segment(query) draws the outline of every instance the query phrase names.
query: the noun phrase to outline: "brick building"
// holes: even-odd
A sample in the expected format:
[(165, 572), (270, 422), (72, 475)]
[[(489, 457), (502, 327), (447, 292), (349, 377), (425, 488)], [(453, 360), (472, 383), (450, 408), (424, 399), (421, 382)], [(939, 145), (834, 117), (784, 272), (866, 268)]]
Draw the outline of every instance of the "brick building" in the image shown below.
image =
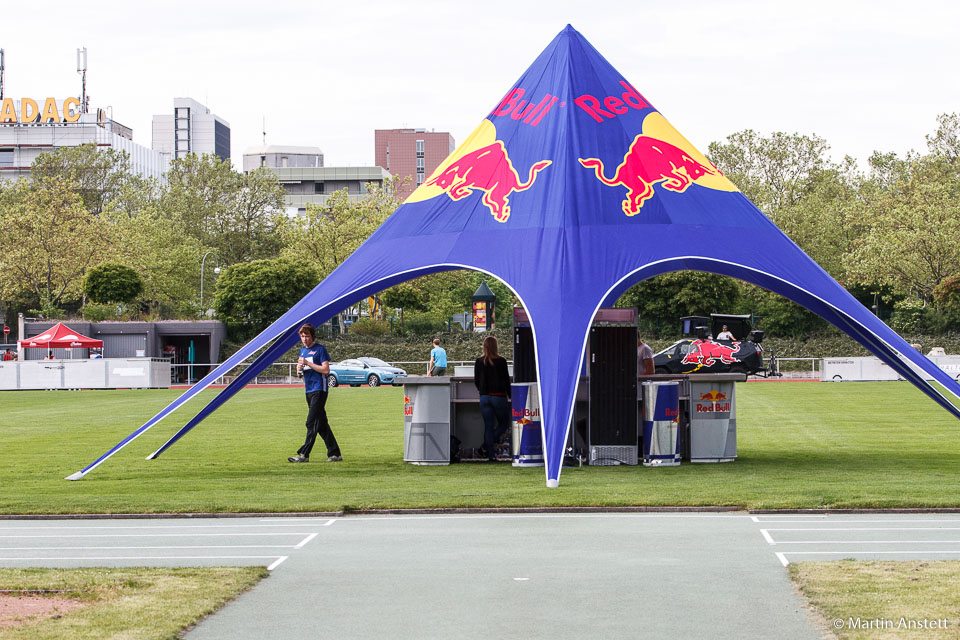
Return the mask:
[(418, 186), (428, 178), (433, 171), (455, 148), (454, 138), (447, 132), (429, 132), (424, 129), (390, 129), (388, 130), (375, 130), (375, 164), (395, 176), (411, 178), (410, 184), (399, 193), (404, 199)]

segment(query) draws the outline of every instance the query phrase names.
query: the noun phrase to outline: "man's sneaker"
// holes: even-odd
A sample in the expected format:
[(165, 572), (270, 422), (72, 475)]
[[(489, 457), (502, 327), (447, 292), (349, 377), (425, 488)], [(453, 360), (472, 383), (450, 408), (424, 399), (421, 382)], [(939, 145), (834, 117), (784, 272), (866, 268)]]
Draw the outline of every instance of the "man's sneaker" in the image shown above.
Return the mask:
[(338, 462), (342, 461), (342, 456), (338, 455), (336, 455), (328, 457), (327, 462)]
[(303, 454), (298, 454), (295, 456), (288, 457), (288, 461), (292, 463), (305, 463), (309, 462), (309, 458), (302, 455)]

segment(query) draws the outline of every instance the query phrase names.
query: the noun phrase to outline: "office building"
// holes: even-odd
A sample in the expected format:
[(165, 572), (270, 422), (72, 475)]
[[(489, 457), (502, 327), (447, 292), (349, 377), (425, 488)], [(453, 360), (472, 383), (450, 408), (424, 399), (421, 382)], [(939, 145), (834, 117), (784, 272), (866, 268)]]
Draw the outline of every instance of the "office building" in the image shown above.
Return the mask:
[(390, 173), (379, 166), (369, 167), (323, 167), (323, 152), (318, 147), (308, 147), (273, 145), (248, 148), (243, 155), (243, 171), (248, 172), (260, 167), (265, 167), (276, 174), (285, 191), (285, 197), (288, 214), (305, 213), (308, 204), (324, 205), (331, 194), (339, 190), (346, 189), (350, 201), (358, 201), (366, 195), (368, 182), (380, 186), (391, 177)]
[(190, 98), (175, 98), (173, 112), (168, 114), (154, 115), (152, 122), (152, 148), (171, 160), (175, 158), (182, 158), (191, 153), (198, 155), (208, 154), (215, 155), (225, 161), (230, 161), (230, 127), (227, 122), (215, 114), (206, 106)]
[(451, 134), (444, 132), (428, 132), (424, 129), (391, 129), (387, 130), (375, 130), (375, 163), (395, 176), (410, 179), (409, 183), (399, 191), (404, 200), (414, 189), (425, 181), (442, 161), (455, 150), (455, 141)]
[(31, 98), (5, 98), (0, 104), (0, 178), (12, 180), (29, 176), (34, 159), (42, 153), (49, 153), (61, 147), (75, 147), (86, 144), (93, 144), (100, 148), (112, 148), (129, 153), (132, 172), (145, 176), (161, 178), (168, 168), (168, 160), (153, 150), (133, 142), (133, 130), (112, 119), (112, 110), (98, 109), (94, 112), (82, 113), (80, 109), (80, 99), (72, 97), (58, 99), (50, 98), (35, 100)]

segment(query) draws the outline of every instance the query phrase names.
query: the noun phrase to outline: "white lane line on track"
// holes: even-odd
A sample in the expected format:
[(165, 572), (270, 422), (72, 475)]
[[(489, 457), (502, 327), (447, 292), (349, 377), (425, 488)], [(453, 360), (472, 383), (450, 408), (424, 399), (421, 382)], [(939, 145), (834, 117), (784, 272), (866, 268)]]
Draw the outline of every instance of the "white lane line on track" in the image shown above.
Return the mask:
[(960, 530), (960, 527), (937, 527), (932, 527), (821, 527), (799, 528), (769, 528), (768, 531), (865, 531), (921, 531), (925, 530), (934, 531), (951, 531)]
[(512, 514), (492, 513), (481, 513), (477, 514), (447, 514), (425, 515), (357, 516), (336, 519), (343, 522), (388, 521), (425, 520), (443, 519), (450, 520), (488, 519), (543, 518), (609, 518), (613, 519), (646, 518), (652, 519), (667, 518), (695, 518), (734, 519), (747, 520), (751, 516), (743, 515), (728, 515), (720, 513), (690, 514), (663, 514), (659, 513), (651, 514), (640, 513), (636, 514), (626, 513), (528, 513)]
[(760, 529), (760, 531), (763, 536), (769, 545), (775, 545), (777, 544), (770, 535), (767, 529)]
[(904, 555), (908, 554), (945, 555), (951, 555), (960, 554), (960, 550), (927, 550), (919, 551), (915, 550), (905, 551), (858, 550), (848, 550), (844, 551), (790, 551), (780, 552), (776, 555), (849, 555), (853, 554), (862, 555), (893, 555), (900, 554)]
[(270, 565), (267, 568), (268, 571), (272, 571), (278, 566), (286, 560), (287, 560), (289, 556), (281, 556)]
[(785, 545), (808, 544), (861, 544), (865, 545), (876, 544), (960, 544), (960, 540), (913, 540), (909, 541), (889, 540), (884, 540), (880, 541), (874, 540), (842, 541), (818, 541), (807, 540), (803, 541), (781, 541), (770, 544)]
[(295, 549), (299, 547), (291, 545), (178, 545), (174, 546), (65, 546), (27, 547), (0, 547), (0, 551), (16, 551), (39, 550), (53, 551), (74, 550), (123, 550), (146, 549), (160, 550), (161, 549), (239, 549), (243, 548), (262, 549), (268, 549), (272, 548), (283, 549)]
[(788, 566), (789, 562), (786, 557), (784, 553), (780, 552), (777, 552), (776, 555), (779, 560), (784, 567)]
[(191, 556), (141, 556), (114, 556), (94, 557), (90, 556), (74, 557), (0, 557), (0, 562), (9, 561), (46, 561), (50, 560), (63, 561), (99, 561), (122, 560), (204, 560), (227, 559), (252, 559), (277, 558), (277, 555), (243, 555)]
[[(959, 523), (960, 519), (956, 518), (918, 518), (902, 519), (896, 518), (874, 519), (857, 519), (837, 518), (830, 521), (840, 525), (854, 523), (858, 524), (867, 523), (909, 523), (913, 522), (934, 523)], [(784, 524), (788, 523), (793, 524), (802, 524), (806, 521), (798, 520), (769, 520), (765, 519), (759, 522), (765, 524), (773, 524), (777, 523)], [(821, 521), (809, 521), (820, 525)], [(821, 518), (826, 518), (826, 515)]]
[(301, 549), (318, 535), (318, 532), (314, 532), (309, 535), (305, 538), (298, 544), (293, 549)]
[(269, 536), (302, 536), (307, 535), (311, 532), (264, 532), (252, 533), (233, 532), (229, 533), (154, 533), (132, 534), (77, 534), (55, 535), (48, 534), (32, 535), (0, 535), (0, 539), (31, 539), (48, 538), (61, 539), (84, 538), (118, 538), (141, 537), (225, 537), (256, 536), (260, 537)]
[(332, 518), (325, 523), (321, 526), (329, 526), (333, 525), (336, 521), (336, 519), (332, 519)]
[[(31, 526), (27, 525), (15, 527), (0, 527), (0, 531), (19, 531), (40, 529), (41, 530), (103, 530), (116, 529), (120, 530), (141, 529), (226, 529), (235, 528), (248, 529), (260, 527), (305, 526), (304, 522), (310, 524), (317, 521), (306, 519), (281, 518), (267, 521), (250, 522), (246, 524), (231, 524), (191, 525), (184, 524), (168, 525), (126, 525), (122, 526), (114, 525), (64, 525), (60, 526), (42, 525)], [(270, 524), (262, 524), (258, 522), (270, 522)]]

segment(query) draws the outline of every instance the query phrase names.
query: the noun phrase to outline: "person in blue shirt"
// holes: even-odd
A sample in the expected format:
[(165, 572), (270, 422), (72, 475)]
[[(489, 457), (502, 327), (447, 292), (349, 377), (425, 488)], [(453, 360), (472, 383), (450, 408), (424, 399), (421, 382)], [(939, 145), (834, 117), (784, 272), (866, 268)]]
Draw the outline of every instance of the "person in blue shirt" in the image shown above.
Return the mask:
[(439, 338), (433, 340), (433, 347), (430, 353), (430, 362), (428, 368), (428, 376), (441, 376), (445, 375), (447, 364), (447, 355), (445, 350), (441, 347)]
[(324, 346), (316, 343), (316, 331), (312, 324), (303, 324), (299, 330), (302, 346), (299, 351), (297, 371), (304, 379), (308, 413), (306, 421), (306, 438), (296, 455), (288, 458), (289, 463), (304, 463), (309, 461), (310, 454), (318, 435), (323, 439), (327, 450), (327, 462), (338, 462), (342, 460), (340, 448), (329, 424), (325, 410), (328, 392), (329, 354)]

